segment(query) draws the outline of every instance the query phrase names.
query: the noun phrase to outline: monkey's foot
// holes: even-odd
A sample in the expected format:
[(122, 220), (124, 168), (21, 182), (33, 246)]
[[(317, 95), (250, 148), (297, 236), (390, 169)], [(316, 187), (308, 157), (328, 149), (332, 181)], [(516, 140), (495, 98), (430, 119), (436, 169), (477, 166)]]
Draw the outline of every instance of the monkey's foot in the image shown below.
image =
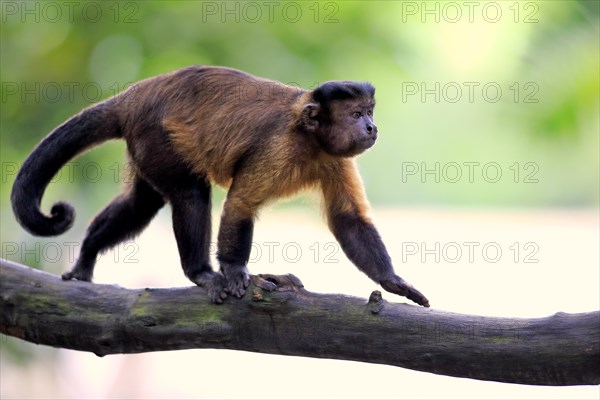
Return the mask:
[(406, 297), (416, 303), (420, 305), (426, 307), (430, 307), (429, 302), (427, 298), (419, 291), (410, 284), (403, 279), (396, 275), (395, 274), (392, 278), (381, 281), (380, 284), (386, 291)]
[(226, 289), (227, 282), (225, 278), (221, 273), (212, 271), (207, 271), (199, 274), (191, 280), (199, 286), (207, 289), (210, 298), (212, 302), (219, 304), (223, 303), (227, 296)]
[(226, 288), (227, 292), (233, 296), (240, 298), (245, 294), (245, 289), (249, 286), (250, 279), (248, 271), (245, 265), (239, 265), (222, 263), (221, 268), (225, 277), (227, 281), (227, 284)]
[(92, 272), (90, 271), (83, 270), (83, 269), (77, 266), (75, 266), (72, 270), (61, 275), (62, 280), (75, 280), (91, 282), (92, 278)]

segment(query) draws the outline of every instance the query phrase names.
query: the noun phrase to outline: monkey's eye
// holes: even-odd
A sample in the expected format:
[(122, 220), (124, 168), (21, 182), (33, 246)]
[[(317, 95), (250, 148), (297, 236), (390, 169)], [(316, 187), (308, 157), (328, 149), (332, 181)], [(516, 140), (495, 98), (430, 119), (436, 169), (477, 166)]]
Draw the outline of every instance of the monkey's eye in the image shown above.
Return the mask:
[(372, 116), (373, 115), (373, 111), (372, 110), (368, 110), (367, 113), (368, 116)]
[(362, 113), (360, 112), (354, 112), (352, 115), (353, 118), (355, 119), (359, 119), (362, 115)]

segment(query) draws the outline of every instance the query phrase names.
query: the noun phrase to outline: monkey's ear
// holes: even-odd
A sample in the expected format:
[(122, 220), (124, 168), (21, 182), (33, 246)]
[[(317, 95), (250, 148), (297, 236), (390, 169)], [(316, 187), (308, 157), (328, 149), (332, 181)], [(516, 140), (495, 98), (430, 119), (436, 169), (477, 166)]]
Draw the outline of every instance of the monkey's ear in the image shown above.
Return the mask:
[(319, 120), (318, 118), (320, 110), (320, 106), (316, 103), (308, 103), (303, 107), (300, 118), (301, 123), (305, 130), (309, 132), (315, 132), (319, 127)]

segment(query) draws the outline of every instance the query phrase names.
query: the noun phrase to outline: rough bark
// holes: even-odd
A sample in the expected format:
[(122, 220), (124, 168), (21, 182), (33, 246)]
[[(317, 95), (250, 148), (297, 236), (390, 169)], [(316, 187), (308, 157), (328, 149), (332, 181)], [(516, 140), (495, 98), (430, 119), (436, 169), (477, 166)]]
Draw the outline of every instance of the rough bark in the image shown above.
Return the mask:
[(72, 281), (65, 282), (53, 275), (1, 260), (0, 265), (0, 332), (35, 343), (90, 352), (100, 355), (197, 348), (221, 348), (265, 353), (350, 360), (385, 364), (450, 376), (514, 383), (542, 385), (579, 385), (600, 383), (600, 312), (573, 314), (559, 313), (546, 318), (527, 319), (497, 318), (456, 314), (404, 304), (390, 303), (382, 299), (379, 291), (372, 292), (369, 300), (341, 295), (317, 294), (306, 291), (294, 275), (278, 276), (269, 275), (253, 276), (247, 294), (241, 299), (229, 299), (222, 305), (211, 304), (205, 291), (197, 287), (131, 290), (115, 286)]

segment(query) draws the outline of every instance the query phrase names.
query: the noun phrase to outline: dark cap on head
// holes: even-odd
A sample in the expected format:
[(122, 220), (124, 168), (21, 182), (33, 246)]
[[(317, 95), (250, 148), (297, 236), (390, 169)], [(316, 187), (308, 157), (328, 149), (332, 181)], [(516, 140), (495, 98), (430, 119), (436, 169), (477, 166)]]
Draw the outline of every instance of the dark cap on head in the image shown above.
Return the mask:
[(322, 84), (313, 91), (313, 99), (320, 103), (327, 103), (336, 100), (342, 100), (355, 99), (363, 97), (374, 97), (375, 89), (369, 82), (341, 81), (330, 81)]

